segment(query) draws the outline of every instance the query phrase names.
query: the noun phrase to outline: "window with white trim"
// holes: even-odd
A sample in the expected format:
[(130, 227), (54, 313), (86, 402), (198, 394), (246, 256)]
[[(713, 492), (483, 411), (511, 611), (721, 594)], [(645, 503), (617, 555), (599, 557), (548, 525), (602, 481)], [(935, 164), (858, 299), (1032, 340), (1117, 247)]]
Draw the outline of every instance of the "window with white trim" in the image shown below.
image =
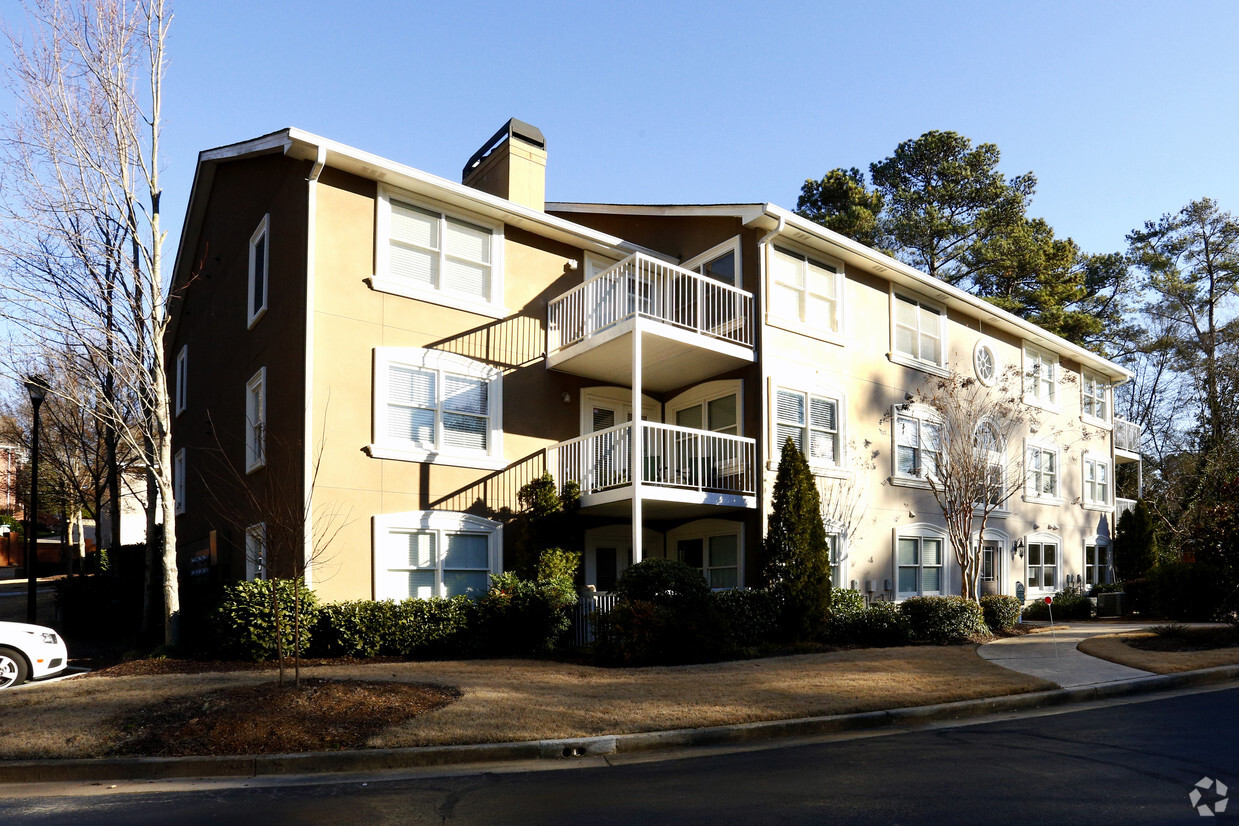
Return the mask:
[(941, 426), (929, 409), (905, 405), (896, 407), (894, 415), (893, 453), (895, 462), (892, 476), (896, 479), (927, 479), (936, 475), (941, 441)]
[(902, 534), (896, 537), (897, 598), (902, 599), (916, 596), (939, 595), (946, 594), (944, 536), (923, 534), (907, 535)]
[(1024, 345), (1024, 393), (1026, 402), (1041, 406), (1054, 406), (1056, 399), (1056, 391), (1059, 367), (1059, 360), (1057, 355), (1030, 345)]
[(247, 300), (247, 327), (251, 329), (266, 311), (268, 302), (269, 260), (269, 215), (265, 215), (250, 239), (248, 260), (249, 270)]
[(265, 446), (265, 432), (267, 416), (266, 407), (265, 367), (258, 370), (246, 384), (246, 473), (251, 472), (265, 466), (266, 457)]
[(846, 580), (846, 560), (841, 554), (842, 548), (841, 537), (837, 534), (827, 534), (827, 538), (829, 554), (829, 561), (831, 573), (831, 583), (833, 588), (847, 588), (848, 584)]
[(1060, 502), (1060, 452), (1057, 448), (1046, 445), (1028, 444), (1026, 448), (1026, 498), (1056, 503)]
[(742, 541), (742, 526), (738, 523), (722, 520), (706, 519), (690, 523), (674, 529), (668, 533), (668, 556), (700, 570), (710, 587), (716, 589), (735, 588), (740, 586), (740, 564)]
[(174, 396), (175, 414), (179, 415), (187, 408), (187, 344), (179, 350), (176, 360)]
[(1006, 488), (1005, 465), (1005, 445), (997, 427), (993, 421), (985, 420), (978, 425), (974, 438), (974, 444), (978, 461), (984, 465), (984, 475), (981, 481), (983, 502), (977, 502), (979, 506), (988, 504), (1001, 507), (1005, 500)]
[(1058, 574), (1058, 543), (1051, 541), (1038, 541), (1027, 542), (1026, 559), (1028, 585), (1029, 589), (1045, 590), (1050, 591), (1057, 590)]
[(445, 511), (420, 511), (381, 515), (374, 517), (375, 569), (375, 600), (465, 596), (476, 598), (488, 591), (490, 574), (496, 570), (501, 546), (501, 527), (498, 522), (464, 513)]
[(1083, 502), (1085, 506), (1107, 507), (1111, 504), (1110, 461), (1092, 454), (1086, 454), (1082, 462), (1083, 476)]
[(173, 494), (175, 502), (175, 514), (183, 514), (185, 510), (186, 486), (186, 453), (184, 447), (174, 455), (173, 464)]
[(832, 333), (840, 332), (842, 315), (840, 311), (844, 275), (842, 265), (825, 261), (782, 246), (772, 246), (770, 254), (769, 292), (771, 316), (811, 326), (817, 330)]
[(1110, 400), (1110, 386), (1108, 381), (1098, 375), (1085, 371), (1082, 376), (1082, 415), (1084, 419), (1104, 424), (1109, 424), (1111, 415)]
[(841, 455), (840, 432), (840, 401), (836, 398), (778, 386), (775, 391), (774, 442), (772, 454), (779, 455), (786, 440), (790, 438), (797, 449), (803, 453), (810, 465), (835, 467), (840, 464)]
[(1109, 544), (1099, 540), (1086, 541), (1084, 548), (1084, 585), (1091, 586), (1106, 583), (1106, 573), (1108, 566)]
[(978, 379), (984, 386), (991, 386), (996, 382), (1000, 367), (999, 359), (993, 347), (984, 340), (978, 340), (974, 346), (973, 357), (973, 366)]
[(683, 268), (700, 274), (717, 281), (736, 287), (740, 287), (740, 239), (736, 237), (714, 247), (707, 251), (684, 262)]
[(492, 468), (503, 467), (500, 418), (502, 373), (498, 369), (453, 353), (419, 348), (375, 348), (374, 444), (369, 447), (371, 456), (415, 461), (430, 461), (469, 467)]
[(267, 532), (265, 523), (257, 523), (246, 528), (245, 537), (245, 581), (252, 581), (268, 578), (268, 551)]
[(946, 313), (942, 308), (898, 293), (892, 293), (893, 315), (893, 354), (918, 362), (940, 367), (944, 364), (945, 352), (945, 329)]
[(381, 188), (377, 220), (377, 271), (372, 283), (374, 288), (490, 315), (502, 314), (502, 225), (490, 223), (480, 218), (453, 214)]

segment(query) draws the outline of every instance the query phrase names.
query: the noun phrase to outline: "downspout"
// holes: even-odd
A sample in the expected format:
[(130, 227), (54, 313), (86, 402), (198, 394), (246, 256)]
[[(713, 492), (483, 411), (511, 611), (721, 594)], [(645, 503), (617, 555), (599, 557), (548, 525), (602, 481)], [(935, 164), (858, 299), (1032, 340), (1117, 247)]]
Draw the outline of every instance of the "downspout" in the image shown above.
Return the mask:
[(303, 546), (303, 567), (305, 588), (313, 588), (313, 572), (312, 567), (314, 554), (313, 529), (313, 492), (315, 453), (313, 439), (314, 327), (316, 219), (316, 206), (317, 184), (326, 162), (326, 148), (318, 145), (314, 164), (308, 176), (307, 215), (306, 279), (304, 393), (304, 423), (302, 457), (303, 473), (302, 505), (304, 509)]
[[(768, 272), (765, 247), (786, 229), (786, 218), (783, 214), (773, 215), (767, 210), (766, 215), (777, 218), (777, 226), (760, 238), (757, 244), (758, 260), (758, 283), (755, 298), (760, 309), (756, 314), (758, 337), (760, 425), (757, 437), (765, 443), (771, 443), (769, 413), (769, 365), (766, 357), (767, 349), (766, 301)], [(771, 454), (764, 456), (759, 444), (757, 452), (762, 458), (756, 469), (756, 493), (759, 516), (760, 532), (756, 546), (761, 547), (762, 541), (768, 530), (768, 514), (765, 505), (766, 469), (770, 456), (778, 454), (771, 445)], [(745, 570), (745, 581), (749, 580), (749, 572)], [(749, 556), (746, 552), (745, 556), (746, 570)]]

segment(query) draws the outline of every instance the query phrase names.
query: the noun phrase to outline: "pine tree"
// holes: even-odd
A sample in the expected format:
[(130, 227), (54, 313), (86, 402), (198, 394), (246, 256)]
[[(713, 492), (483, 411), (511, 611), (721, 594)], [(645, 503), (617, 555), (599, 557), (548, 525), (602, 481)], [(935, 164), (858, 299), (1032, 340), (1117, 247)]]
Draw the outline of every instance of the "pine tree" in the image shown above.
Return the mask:
[(1157, 544), (1152, 514), (1142, 498), (1137, 501), (1133, 509), (1123, 514), (1117, 524), (1113, 546), (1113, 560), (1117, 579), (1121, 581), (1141, 577), (1153, 565), (1157, 558)]
[(773, 493), (773, 503), (768, 532), (764, 544), (764, 579), (767, 587), (777, 594), (783, 606), (785, 631), (797, 639), (812, 639), (820, 633), (829, 609), (831, 592), (829, 547), (820, 511), (820, 498), (804, 456), (789, 438), (783, 446)]

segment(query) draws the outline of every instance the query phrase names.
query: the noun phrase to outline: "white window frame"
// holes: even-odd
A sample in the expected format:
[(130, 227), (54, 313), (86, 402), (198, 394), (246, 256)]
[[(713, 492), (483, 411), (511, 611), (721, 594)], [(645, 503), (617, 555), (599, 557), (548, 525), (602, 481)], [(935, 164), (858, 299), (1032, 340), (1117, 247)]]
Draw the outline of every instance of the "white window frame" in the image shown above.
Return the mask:
[(827, 528), (827, 538), (829, 546), (828, 553), (828, 562), (830, 567), (832, 580), (832, 588), (849, 588), (850, 584), (847, 579), (848, 573), (848, 556), (845, 550), (843, 533)]
[[(504, 224), (479, 216), (450, 209), (380, 184), (376, 207), (375, 258), (376, 273), (367, 281), (373, 290), (417, 299), (444, 306), (494, 318), (502, 318), (509, 314), (504, 307)], [(447, 291), (438, 286), (430, 287), (391, 275), (389, 269), (389, 251), (391, 231), (391, 203), (392, 199), (439, 215), (439, 250), (440, 274), (446, 254), (442, 240), (444, 227), (449, 218), (491, 232), (489, 299)]]
[[(374, 349), (374, 364), (372, 406), (373, 412), (373, 442), (364, 448), (372, 458), (432, 463), (469, 468), (499, 470), (508, 466), (503, 458), (502, 391), (502, 370), (451, 352), (418, 348), (378, 347)], [(392, 438), (388, 434), (388, 368), (392, 365), (402, 365), (437, 373), (436, 386), (439, 394), (435, 409), (435, 441), (428, 446)], [(484, 381), (487, 387), (488, 419), (486, 438), (487, 449), (483, 451), (445, 445), (443, 438), (443, 373), (461, 375)]]
[[(995, 346), (985, 339), (978, 339), (973, 348), (973, 368), (978, 379), (985, 387), (994, 386), (1002, 369), (1001, 361)], [(985, 375), (985, 366), (988, 362), (991, 372), (989, 376)]]
[[(1085, 370), (1081, 372), (1081, 420), (1097, 427), (1109, 428), (1112, 426), (1112, 388), (1109, 381), (1099, 374)], [(1095, 412), (1099, 406), (1103, 409), (1104, 416), (1097, 416)], [(1087, 412), (1091, 401), (1093, 412)]]
[(407, 598), (407, 578), (403, 593), (393, 572), (410, 570), (407, 566), (392, 566), (391, 554), (396, 549), (391, 540), (392, 534), (430, 533), (435, 535), (435, 573), (434, 596), (443, 596), (443, 551), (446, 546), (443, 538), (452, 534), (480, 534), (486, 536), (488, 553), (487, 584), (489, 588), (489, 576), (499, 572), (501, 564), (503, 526), (499, 522), (463, 512), (425, 510), (375, 515), (372, 520), (373, 530), (372, 541), (375, 600), (402, 600)]
[[(1058, 382), (1060, 377), (1061, 365), (1059, 357), (1056, 353), (1026, 342), (1023, 347), (1023, 384), (1024, 400), (1027, 404), (1052, 411), (1057, 412)], [(1046, 371), (1050, 372), (1048, 381), (1043, 375)]]
[(269, 546), (266, 522), (262, 522), (246, 527), (244, 548), (245, 558), (245, 581), (265, 580), (269, 578), (268, 565), (268, 550)]
[[(1094, 535), (1085, 538), (1082, 544), (1083, 552), (1083, 560), (1081, 568), (1084, 588), (1090, 587), (1094, 584), (1105, 584), (1109, 576), (1109, 571), (1111, 567), (1111, 542), (1108, 537), (1100, 535)], [(1089, 551), (1090, 546), (1100, 555), (1096, 564), (1090, 564)], [(1095, 568), (1097, 573), (1097, 581), (1092, 583), (1088, 582), (1090, 568)]]
[(245, 435), (245, 465), (247, 474), (265, 467), (267, 455), (266, 450), (267, 404), (266, 375), (265, 367), (261, 367), (247, 382), (246, 389), (245, 414), (246, 418)]
[[(950, 591), (950, 562), (951, 556), (946, 532), (938, 526), (925, 523), (917, 523), (895, 529), (892, 533), (892, 580), (896, 601), (901, 601), (910, 597), (947, 595)], [(901, 564), (899, 553), (899, 540), (917, 540), (917, 561), (915, 565)], [(924, 542), (927, 538), (940, 542), (940, 564), (936, 566), (926, 566), (924, 562)], [(900, 568), (913, 568), (917, 569), (917, 587), (915, 591), (901, 591), (899, 575)], [(939, 588), (933, 591), (924, 589), (924, 571), (926, 567), (939, 567)]]
[[(270, 278), (270, 252), (269, 213), (262, 219), (249, 240), (248, 255), (248, 276), (246, 302), (247, 312), (247, 329), (252, 329), (267, 310)], [(263, 241), (262, 253), (261, 284), (256, 285), (258, 274), (258, 242)], [(261, 301), (259, 305), (254, 306), (255, 287), (261, 285)]]
[[(893, 407), (891, 422), (891, 471), (890, 480), (892, 484), (913, 487), (929, 488), (931, 475), (926, 470), (924, 463), (926, 424), (942, 426), (941, 416), (929, 406), (918, 404), (901, 404)], [(902, 472), (899, 468), (899, 450), (901, 446), (915, 448), (919, 472), (913, 473)], [(917, 444), (914, 446), (901, 444), (900, 420), (910, 420), (916, 423)], [(933, 452), (940, 457), (941, 445), (939, 449)]]
[[(1024, 538), (1024, 574), (1027, 585), (1026, 594), (1037, 594), (1042, 596), (1060, 591), (1063, 578), (1063, 542), (1059, 536), (1046, 533), (1033, 533)], [(1042, 585), (1040, 576), (1037, 585), (1032, 584), (1030, 571), (1035, 567), (1042, 571), (1047, 567), (1053, 567), (1053, 584), (1049, 586)], [(1044, 565), (1044, 547), (1048, 545), (1053, 545), (1055, 549), (1055, 562), (1053, 566)], [(1040, 546), (1041, 564), (1033, 565), (1033, 545)]]
[[(984, 459), (988, 464), (997, 468), (998, 478), (996, 485), (1003, 498), (990, 512), (990, 517), (1005, 518), (1011, 514), (1008, 507), (1011, 494), (1007, 487), (1007, 445), (996, 422), (988, 417), (978, 424), (977, 431), (984, 427), (992, 428), (992, 432), (998, 442), (997, 449), (987, 450)], [(986, 502), (976, 503), (975, 512), (979, 514), (983, 512)]]
[[(1063, 450), (1057, 445), (1047, 442), (1026, 439), (1024, 445), (1023, 460), (1025, 483), (1024, 501), (1055, 505), (1061, 505), (1063, 501)], [(1032, 451), (1037, 451), (1039, 457), (1047, 453), (1054, 455), (1054, 468), (1055, 490), (1051, 495), (1041, 492), (1041, 477), (1046, 473), (1039, 469), (1034, 470), (1032, 456)]]
[[(765, 263), (766, 275), (766, 319), (768, 324), (835, 344), (843, 345), (846, 334), (846, 270), (843, 260), (779, 239), (766, 245)], [(781, 251), (793, 257), (799, 256), (806, 260), (801, 262), (807, 271), (807, 259), (834, 272), (834, 294), (829, 296), (810, 290), (807, 272), (803, 272), (804, 285), (787, 284), (783, 285), (800, 291), (800, 316), (794, 317), (776, 312), (774, 296), (776, 285), (774, 274), (774, 257)], [(834, 317), (832, 325), (823, 324), (819, 319), (803, 318), (807, 305), (807, 297), (812, 294), (828, 298), (834, 303)]]
[[(923, 298), (913, 293), (895, 289), (893, 282), (889, 288), (889, 329), (890, 333), (888, 358), (891, 362), (923, 371), (935, 375), (944, 377), (949, 375), (946, 365), (948, 346), (948, 313), (944, 305)], [(918, 354), (914, 355), (897, 349), (897, 305), (900, 300), (914, 304), (917, 308), (918, 326), (914, 332), (918, 340)], [(937, 314), (939, 320), (937, 334), (939, 344), (938, 361), (933, 361), (919, 356), (919, 337), (922, 332), (919, 325), (921, 307)]]
[[(1086, 510), (1110, 511), (1114, 510), (1114, 483), (1113, 464), (1108, 455), (1094, 452), (1084, 452), (1081, 463), (1081, 504)], [(1099, 469), (1104, 469), (1105, 481), (1100, 483), (1103, 487), (1103, 496), (1100, 500), (1093, 495), (1098, 484), (1097, 477)]]
[[(744, 527), (743, 523), (720, 519), (701, 519), (674, 528), (667, 533), (666, 554), (668, 558), (677, 558), (679, 540), (703, 539), (702, 573), (708, 585), (710, 581), (710, 572), (715, 569), (724, 570), (729, 569), (733, 566), (710, 566), (709, 539), (721, 536), (736, 536), (736, 588), (743, 588), (745, 581), (745, 560)], [(728, 586), (712, 586), (713, 590), (731, 590)]]
[[(735, 263), (735, 281), (729, 285), (740, 289), (743, 282), (742, 274), (741, 241), (740, 237), (736, 236), (712, 247), (704, 252), (685, 261), (681, 267), (707, 277), (702, 271), (704, 265), (730, 252), (733, 254)], [(717, 283), (728, 283), (720, 281)]]
[(186, 481), (186, 451), (183, 447), (173, 457), (173, 494), (175, 501), (175, 513), (179, 515), (185, 513)]
[(778, 395), (780, 391), (801, 395), (805, 400), (805, 422), (802, 428), (801, 449), (804, 454), (805, 438), (812, 429), (809, 423), (809, 406), (813, 398), (835, 403), (835, 438), (834, 463), (828, 463), (805, 454), (805, 458), (814, 474), (836, 477), (846, 472), (847, 462), (846, 450), (847, 438), (847, 396), (839, 389), (825, 385), (799, 382), (771, 377), (769, 387), (769, 426), (767, 434), (769, 444), (767, 468), (773, 470), (777, 469), (783, 445), (777, 433), (780, 422), (778, 411)]
[[(706, 382), (696, 386), (678, 395), (666, 404), (666, 424), (675, 424), (676, 417), (679, 412), (690, 408), (705, 407), (711, 402), (730, 396), (736, 396), (736, 425), (735, 436), (743, 436), (743, 392), (742, 379), (727, 379)], [(708, 411), (703, 411), (703, 420), (708, 428)]]
[(178, 352), (176, 359), (176, 364), (174, 398), (174, 405), (175, 415), (181, 414), (187, 407), (187, 382), (188, 378), (187, 371), (188, 345), (183, 345)]

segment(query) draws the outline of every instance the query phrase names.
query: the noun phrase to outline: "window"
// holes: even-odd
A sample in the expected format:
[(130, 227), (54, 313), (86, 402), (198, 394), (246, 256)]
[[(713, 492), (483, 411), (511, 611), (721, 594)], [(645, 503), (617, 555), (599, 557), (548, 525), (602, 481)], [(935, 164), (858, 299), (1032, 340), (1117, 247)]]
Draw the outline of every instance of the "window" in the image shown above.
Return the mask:
[(1057, 449), (1040, 445), (1028, 445), (1026, 453), (1027, 458), (1026, 477), (1026, 498), (1044, 500), (1057, 503), (1060, 497), (1059, 476), (1059, 453)]
[(268, 578), (267, 537), (265, 523), (258, 523), (247, 528), (245, 538), (245, 555), (246, 581), (251, 581)]
[(1085, 372), (1082, 377), (1082, 418), (1105, 424), (1110, 422), (1109, 383), (1104, 379), (1091, 373)]
[(1006, 493), (1005, 464), (1005, 447), (997, 426), (991, 421), (982, 421), (978, 427), (974, 439), (974, 445), (978, 461), (984, 463), (984, 476), (981, 480), (982, 491), (978, 492), (978, 505), (1002, 506)]
[(945, 594), (944, 563), (944, 539), (939, 535), (901, 535), (896, 538), (897, 594), (900, 599), (917, 596)]
[(1107, 507), (1111, 504), (1110, 496), (1109, 461), (1093, 455), (1086, 454), (1083, 463), (1083, 502), (1084, 506)]
[(894, 479), (926, 479), (936, 475), (940, 446), (941, 426), (927, 409), (909, 407), (904, 410), (896, 409), (894, 433), (894, 454), (895, 460)]
[(741, 580), (740, 562), (742, 542), (742, 528), (738, 523), (722, 520), (709, 519), (696, 521), (672, 530), (668, 535), (668, 548), (674, 548), (675, 559), (700, 570), (711, 588), (719, 589), (739, 587)]
[(841, 266), (813, 258), (784, 247), (774, 246), (770, 255), (770, 314), (778, 318), (811, 326), (815, 332), (839, 333), (841, 316), (840, 307), (844, 278)]
[(478, 597), (488, 590), (490, 573), (496, 570), (501, 546), (501, 526), (497, 522), (468, 514), (445, 511), (421, 511), (377, 516), (374, 520), (375, 566), (375, 596), (376, 600), (461, 596)]
[(1041, 406), (1053, 406), (1056, 399), (1057, 376), (1059, 365), (1058, 356), (1027, 344), (1024, 349), (1024, 393), (1026, 402)]
[(982, 582), (997, 582), (997, 562), (999, 550), (998, 546), (993, 542), (987, 541), (982, 543), (981, 548), (980, 569), (979, 580)]
[(503, 467), (501, 443), (501, 371), (453, 353), (415, 348), (375, 348), (374, 444), (368, 447), (371, 457), (438, 462), (460, 466), (497, 469)]
[(1027, 569), (1028, 585), (1029, 589), (1050, 590), (1056, 590), (1058, 563), (1057, 564), (1058, 546), (1056, 542), (1029, 541), (1027, 545)]
[(898, 361), (911, 362), (915, 366), (923, 368), (927, 365), (941, 367), (944, 363), (945, 311), (923, 301), (892, 293), (893, 313), (893, 357)]
[(174, 396), (175, 414), (179, 415), (187, 406), (187, 344), (180, 349), (176, 358), (176, 367)]
[(833, 588), (845, 588), (849, 585), (846, 581), (846, 560), (841, 554), (841, 540), (838, 534), (828, 534), (827, 538), (829, 550), (829, 561), (831, 572), (831, 583)]
[(718, 245), (683, 263), (683, 268), (695, 272), (717, 281), (733, 286), (740, 287), (739, 244), (738, 236)]
[(382, 189), (380, 193), (377, 222), (376, 274), (370, 285), (374, 288), (494, 316), (502, 315), (501, 263), (502, 225), (490, 225), (480, 219), (468, 219), (416, 203)]
[(1098, 541), (1090, 541), (1085, 543), (1084, 552), (1084, 582), (1086, 586), (1091, 586), (1105, 583), (1108, 564), (1108, 554), (1109, 548), (1108, 544)]
[(268, 235), (269, 215), (265, 215), (250, 239), (249, 250), (248, 309), (248, 327), (252, 328), (267, 309), (269, 272), (268, 261), (269, 240)]
[(998, 358), (993, 348), (986, 342), (979, 340), (974, 347), (973, 358), (974, 369), (979, 380), (986, 386), (991, 386), (995, 383), (999, 370)]
[(834, 398), (780, 387), (775, 390), (775, 442), (772, 446), (772, 456), (778, 457), (784, 444), (788, 437), (805, 456), (810, 465), (825, 466), (838, 466), (840, 462), (840, 452), (839, 401)]
[(246, 473), (252, 472), (264, 466), (266, 458), (265, 449), (266, 405), (265, 378), (265, 367), (259, 369), (247, 383), (246, 388)]
[(186, 485), (186, 456), (185, 449), (181, 449), (175, 454), (173, 464), (173, 493), (175, 501), (175, 514), (181, 514), (185, 512)]

